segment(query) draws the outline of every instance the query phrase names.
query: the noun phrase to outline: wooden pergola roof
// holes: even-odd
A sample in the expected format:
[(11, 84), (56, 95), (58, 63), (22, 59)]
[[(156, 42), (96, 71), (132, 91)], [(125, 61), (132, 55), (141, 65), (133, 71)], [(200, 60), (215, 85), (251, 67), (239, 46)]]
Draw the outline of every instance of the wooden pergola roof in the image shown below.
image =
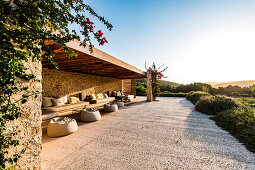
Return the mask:
[[(62, 48), (57, 43), (53, 42), (45, 42), (49, 47), (55, 51), (56, 55), (53, 59), (59, 66), (60, 70), (72, 72), (75, 72), (98, 76), (111, 77), (121, 79), (132, 79), (145, 78), (146, 76), (145, 72), (118, 59), (93, 47), (93, 53), (90, 53), (89, 47), (84, 48), (83, 46), (80, 46), (80, 41), (76, 40), (67, 44), (67, 47), (75, 51), (79, 56), (68, 58)], [(54, 67), (46, 58), (42, 62), (43, 67), (52, 69)]]

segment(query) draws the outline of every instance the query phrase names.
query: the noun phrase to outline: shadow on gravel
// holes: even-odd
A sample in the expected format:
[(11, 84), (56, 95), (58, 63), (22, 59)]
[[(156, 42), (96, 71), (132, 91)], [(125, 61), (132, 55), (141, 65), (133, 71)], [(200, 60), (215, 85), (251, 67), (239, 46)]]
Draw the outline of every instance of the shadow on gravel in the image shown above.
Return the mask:
[(202, 150), (198, 152), (204, 152), (210, 156), (215, 156), (215, 155), (232, 160), (237, 167), (243, 167), (243, 164), (254, 164), (255, 160), (255, 154), (250, 152), (236, 140), (236, 139), (216, 125), (214, 121), (210, 119), (211, 115), (207, 115), (200, 112), (196, 111), (193, 104), (185, 99), (178, 102), (183, 107), (189, 108), (191, 112), (187, 115), (186, 124), (187, 123), (185, 136), (192, 141), (196, 145), (201, 146), (200, 150)]

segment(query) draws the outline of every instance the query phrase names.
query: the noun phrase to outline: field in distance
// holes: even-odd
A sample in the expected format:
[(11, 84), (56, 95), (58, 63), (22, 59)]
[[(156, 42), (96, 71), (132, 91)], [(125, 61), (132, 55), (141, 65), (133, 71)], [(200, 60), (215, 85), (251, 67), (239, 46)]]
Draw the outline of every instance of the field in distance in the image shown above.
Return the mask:
[(253, 86), (251, 85), (255, 84), (255, 80), (247, 80), (245, 81), (241, 81), (225, 82), (208, 82), (206, 83), (213, 85), (211, 86), (215, 88), (222, 87), (227, 87), (228, 85), (237, 86), (235, 85), (242, 87), (249, 86)]

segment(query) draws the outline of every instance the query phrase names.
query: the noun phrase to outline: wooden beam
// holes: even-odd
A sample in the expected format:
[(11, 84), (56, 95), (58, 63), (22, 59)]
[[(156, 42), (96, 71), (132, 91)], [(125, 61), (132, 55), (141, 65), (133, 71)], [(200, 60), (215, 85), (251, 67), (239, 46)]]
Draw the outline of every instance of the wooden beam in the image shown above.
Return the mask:
[[(121, 78), (125, 79), (128, 78), (139, 78), (146, 77), (144, 72), (128, 64), (109, 55), (93, 47), (93, 53), (90, 53), (88, 47), (85, 48), (80, 46), (80, 41), (74, 41), (67, 44), (67, 48), (68, 47), (72, 49), (76, 52), (78, 56), (76, 57), (67, 58), (65, 53), (63, 49), (56, 43), (47, 41), (46, 44), (50, 46), (51, 49), (55, 50), (56, 54), (53, 59), (59, 66), (61, 70), (95, 75), (108, 77)], [(55, 68), (47, 59), (43, 59), (42, 63), (43, 67), (50, 68)]]

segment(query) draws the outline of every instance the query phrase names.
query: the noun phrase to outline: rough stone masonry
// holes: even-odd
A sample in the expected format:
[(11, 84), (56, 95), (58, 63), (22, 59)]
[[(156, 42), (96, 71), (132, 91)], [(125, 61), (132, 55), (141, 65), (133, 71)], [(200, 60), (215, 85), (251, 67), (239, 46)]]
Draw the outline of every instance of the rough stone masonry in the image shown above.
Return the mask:
[[(41, 93), (37, 98), (29, 97), (27, 102), (21, 106), (22, 114), (20, 118), (16, 120), (8, 122), (6, 125), (7, 132), (10, 131), (17, 130), (21, 131), (14, 137), (20, 141), (19, 145), (13, 148), (13, 147), (9, 149), (9, 154), (21, 154), (22, 158), (19, 159), (16, 168), (19, 169), (41, 169), (41, 162), (42, 142), (41, 119)], [(21, 98), (24, 93), (31, 95), (33, 91), (37, 91), (42, 92), (41, 78), (42, 80), (42, 67), (41, 62), (37, 61), (33, 62), (28, 62), (24, 63), (25, 67), (29, 69), (26, 71), (35, 75), (37, 80), (41, 81), (32, 81), (28, 82), (23, 80), (20, 80), (21, 85), (27, 86), (30, 88), (26, 91), (13, 96), (12, 100), (17, 101)]]

